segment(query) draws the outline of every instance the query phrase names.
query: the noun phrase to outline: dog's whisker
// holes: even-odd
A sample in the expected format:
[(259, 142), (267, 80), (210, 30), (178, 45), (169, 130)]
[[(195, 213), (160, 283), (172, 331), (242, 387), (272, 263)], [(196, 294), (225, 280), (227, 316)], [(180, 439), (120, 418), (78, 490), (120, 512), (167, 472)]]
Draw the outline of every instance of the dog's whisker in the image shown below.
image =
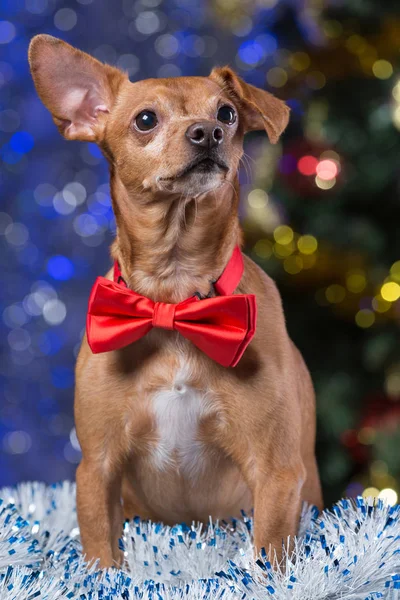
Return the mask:
[(249, 177), (247, 166), (247, 165), (244, 159), (242, 158), (240, 158), (239, 161), (239, 167), (242, 166), (245, 172), (246, 178), (246, 184), (248, 184), (250, 180)]
[(184, 206), (185, 204), (184, 219), (185, 229), (187, 229), (186, 212), (187, 202), (190, 197), (189, 193), (186, 193), (185, 195)]
[(226, 180), (226, 184), (227, 182), (232, 188), (237, 200), (239, 200), (239, 196), (232, 182), (228, 180)]
[(246, 173), (247, 181), (246, 183), (250, 183), (252, 178), (251, 177), (251, 166), (248, 161), (248, 157), (245, 155), (243, 155), (242, 159), (241, 159), (245, 168)]
[(256, 164), (256, 160), (249, 154), (245, 152), (243, 152), (243, 156), (245, 156), (248, 160), (252, 160), (254, 164)]
[(195, 207), (195, 213), (193, 225), (194, 226), (196, 222), (198, 213), (198, 203), (197, 198), (194, 199)]

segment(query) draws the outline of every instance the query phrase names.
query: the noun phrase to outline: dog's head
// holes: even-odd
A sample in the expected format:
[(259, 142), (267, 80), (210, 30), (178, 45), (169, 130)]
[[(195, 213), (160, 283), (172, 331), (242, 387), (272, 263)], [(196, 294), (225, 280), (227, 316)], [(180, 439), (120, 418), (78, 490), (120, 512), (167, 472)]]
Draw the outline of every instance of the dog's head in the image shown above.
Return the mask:
[(288, 122), (289, 110), (285, 103), (267, 92), (246, 83), (228, 67), (214, 68), (208, 77), (184, 77), (165, 79), (153, 79), (131, 82), (124, 71), (106, 64), (54, 37), (44, 34), (33, 37), (29, 49), (29, 61), (34, 82), (39, 96), (50, 112), (60, 132), (66, 139), (96, 142), (112, 165), (115, 174), (128, 191), (150, 190), (152, 194), (182, 194), (194, 197), (218, 187), (226, 181), (233, 182), (242, 154), (243, 135), (248, 131), (265, 129), (271, 142), (275, 144)]

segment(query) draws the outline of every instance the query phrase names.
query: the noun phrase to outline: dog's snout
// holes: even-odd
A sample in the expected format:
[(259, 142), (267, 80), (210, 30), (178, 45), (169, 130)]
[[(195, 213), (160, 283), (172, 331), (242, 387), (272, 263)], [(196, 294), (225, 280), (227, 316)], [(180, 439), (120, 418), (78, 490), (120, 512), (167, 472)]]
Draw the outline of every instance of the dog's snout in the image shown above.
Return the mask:
[(200, 122), (190, 125), (186, 131), (186, 136), (191, 143), (198, 146), (209, 148), (213, 147), (219, 144), (223, 141), (224, 134), (222, 128), (212, 123), (206, 122)]

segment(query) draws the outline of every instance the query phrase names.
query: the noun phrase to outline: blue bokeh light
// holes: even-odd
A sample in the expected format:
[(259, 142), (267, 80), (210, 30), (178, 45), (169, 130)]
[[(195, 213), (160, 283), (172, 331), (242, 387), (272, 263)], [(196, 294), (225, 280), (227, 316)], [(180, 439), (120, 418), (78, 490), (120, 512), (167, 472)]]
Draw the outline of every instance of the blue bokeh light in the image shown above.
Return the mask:
[(297, 165), (297, 161), (296, 157), (290, 154), (284, 154), (280, 159), (278, 167), (280, 172), (283, 174), (288, 174), (293, 173), (296, 169)]
[(66, 281), (72, 278), (74, 274), (74, 266), (72, 262), (67, 257), (60, 255), (54, 255), (48, 259), (47, 264), (47, 271), (50, 276), (54, 279), (62, 281)]
[(264, 54), (264, 50), (262, 46), (258, 43), (251, 40), (247, 40), (241, 44), (238, 54), (243, 62), (250, 65), (257, 64), (263, 58)]
[(270, 34), (261, 34), (256, 37), (257, 44), (261, 46), (265, 54), (272, 55), (278, 48), (278, 43), (276, 37)]
[(12, 22), (7, 21), (3, 20), (5, 21), (0, 21), (0, 44), (6, 44), (10, 42), (14, 39), (16, 32), (15, 27)]
[(57, 331), (50, 329), (40, 335), (37, 341), (38, 347), (42, 353), (46, 356), (51, 356), (57, 354), (61, 349), (64, 345), (65, 341), (65, 335), (62, 335), (58, 327)]
[(88, 148), (89, 152), (93, 157), (98, 158), (102, 158), (103, 155), (102, 154), (100, 149), (95, 143), (89, 142), (88, 144)]
[(9, 144), (5, 144), (0, 150), (0, 157), (3, 161), (5, 163), (9, 165), (13, 165), (18, 163), (21, 159), (23, 157), (23, 153), (15, 151), (11, 149)]
[(34, 145), (34, 141), (33, 136), (29, 133), (25, 131), (19, 131), (14, 133), (10, 140), (9, 144), (11, 149), (22, 154), (28, 153), (32, 149)]

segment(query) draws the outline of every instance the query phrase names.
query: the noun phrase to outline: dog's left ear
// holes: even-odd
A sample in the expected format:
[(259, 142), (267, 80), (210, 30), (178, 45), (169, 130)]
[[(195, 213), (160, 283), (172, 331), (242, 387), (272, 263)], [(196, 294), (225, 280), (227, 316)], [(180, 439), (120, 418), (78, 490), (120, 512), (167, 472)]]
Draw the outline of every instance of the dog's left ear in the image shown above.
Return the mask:
[(240, 109), (240, 115), (244, 122), (244, 126), (245, 132), (265, 129), (271, 143), (275, 144), (286, 127), (288, 123), (290, 109), (285, 103), (268, 92), (245, 82), (227, 66), (223, 67), (215, 67), (211, 72), (209, 77), (221, 86), (236, 102)]

